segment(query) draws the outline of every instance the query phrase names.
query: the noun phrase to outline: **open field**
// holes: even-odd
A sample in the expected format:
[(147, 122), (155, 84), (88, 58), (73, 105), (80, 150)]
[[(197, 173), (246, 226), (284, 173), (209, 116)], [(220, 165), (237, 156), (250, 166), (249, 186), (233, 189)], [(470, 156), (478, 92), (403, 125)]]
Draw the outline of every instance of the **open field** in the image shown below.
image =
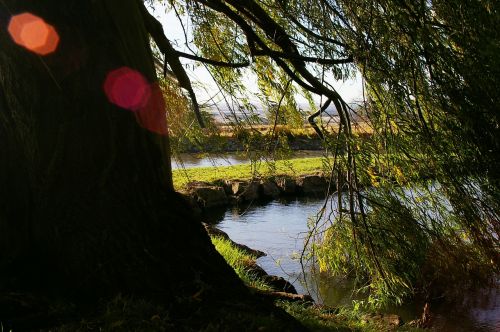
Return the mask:
[[(295, 128), (285, 125), (263, 125), (243, 126), (244, 129), (260, 133), (266, 135), (271, 134), (273, 130), (278, 133), (284, 133), (288, 135), (300, 137), (306, 136), (315, 137), (316, 134), (313, 128), (310, 124), (306, 124), (301, 128)], [(352, 122), (353, 131), (361, 135), (371, 134), (373, 133), (373, 129), (369, 123), (365, 121)], [(220, 125), (218, 127), (222, 136), (229, 137), (233, 137), (236, 131), (234, 126), (226, 125)], [(338, 122), (331, 122), (329, 123), (324, 123), (322, 127), (331, 133), (338, 132), (339, 126)]]

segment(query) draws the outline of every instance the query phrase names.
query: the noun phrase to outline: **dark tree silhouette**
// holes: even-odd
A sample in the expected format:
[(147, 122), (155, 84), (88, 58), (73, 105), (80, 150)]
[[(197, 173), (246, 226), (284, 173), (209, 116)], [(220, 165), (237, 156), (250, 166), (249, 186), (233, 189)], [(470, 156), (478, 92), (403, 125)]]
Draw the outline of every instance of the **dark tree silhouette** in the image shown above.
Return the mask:
[[(172, 188), (168, 139), (162, 126), (151, 127), (151, 117), (165, 121), (165, 108), (156, 90), (156, 80), (148, 36), (142, 14), (143, 4), (138, 1), (76, 1), (7, 1), (0, 3), (0, 136), (2, 140), (0, 147), (0, 292), (24, 292), (53, 297), (94, 300), (120, 294), (124, 294), (153, 299), (170, 306), (181, 303), (219, 310), (233, 301), (243, 304), (242, 311), (268, 315), (275, 310), (253, 298), (233, 271), (215, 250), (199, 220), (195, 219), (186, 203)], [(20, 13), (29, 13), (52, 25), (60, 38), (55, 52), (42, 56), (30, 49), (31, 44), (19, 45), (12, 39), (11, 18)], [(131, 100), (108, 97), (106, 83), (110, 74), (121, 68), (140, 75), (142, 81), (148, 83), (149, 102), (131, 111), (117, 105)]]
[[(431, 280), (451, 275), (461, 277), (461, 269), (474, 274), (482, 266), (487, 274), (498, 269), (498, 127), (498, 7), (495, 2), (476, 0), (462, 6), (460, 1), (437, 1), (429, 2), (301, 0), (289, 1), (219, 0), (171, 1), (171, 5), (188, 16), (194, 27), (193, 40), (197, 51), (190, 54), (177, 51), (140, 0), (0, 1), (0, 254), (0, 291), (22, 291), (91, 298), (127, 293), (159, 298), (165, 303), (185, 298), (214, 299), (221, 290), (225, 299), (244, 298), (247, 304), (254, 300), (215, 250), (189, 208), (173, 189), (165, 110), (157, 82), (150, 45), (150, 35), (165, 57), (167, 70), (192, 101), (192, 108), (201, 128), (205, 125), (189, 78), (179, 59), (186, 58), (207, 64), (222, 90), (235, 100), (241, 85), (242, 67), (248, 66), (257, 76), (266, 101), (276, 107), (275, 119), (292, 117), (296, 106), (293, 96), (301, 89), (307, 97), (320, 94), (325, 102), (308, 120), (334, 154), (332, 177), (340, 204), (326, 242), (325, 258), (340, 273), (352, 270), (369, 279), (374, 289), (398, 300), (423, 281), (421, 270), (438, 271)], [(352, 128), (354, 112), (322, 75), (327, 71), (338, 80), (353, 74), (359, 68), (367, 82), (365, 112), (375, 137), (369, 142), (361, 141)], [(440, 195), (434, 195), (434, 185), (423, 184), (438, 218), (418, 210), (419, 202), (408, 202), (400, 187), (421, 176), (425, 167), (440, 184)], [(330, 104), (338, 114), (338, 129), (328, 135), (315, 121)], [(24, 13), (41, 18), (23, 27), (12, 19)], [(57, 46), (56, 50), (44, 50), (37, 37)], [(454, 211), (449, 210), (434, 198), (443, 196)], [(441, 254), (438, 259), (429, 259), (432, 249)], [(342, 241), (342, 252), (337, 251), (336, 241)], [(59, 38), (45, 38), (56, 32)], [(361, 187), (372, 186), (363, 193)]]

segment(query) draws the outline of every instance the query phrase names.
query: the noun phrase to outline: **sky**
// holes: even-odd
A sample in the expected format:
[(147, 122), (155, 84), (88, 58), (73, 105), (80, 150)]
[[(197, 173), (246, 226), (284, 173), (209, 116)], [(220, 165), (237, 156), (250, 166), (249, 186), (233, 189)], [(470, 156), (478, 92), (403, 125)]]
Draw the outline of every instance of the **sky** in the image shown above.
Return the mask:
[[(154, 9), (150, 8), (150, 12), (162, 23), (165, 33), (176, 49), (187, 53), (191, 53), (185, 44), (185, 37), (181, 25), (173, 12), (167, 12), (165, 5), (157, 4)], [(217, 101), (217, 94), (218, 90), (215, 83), (206, 69), (202, 66), (197, 66), (194, 70), (186, 70), (193, 83), (193, 87), (197, 96), (199, 104), (203, 104), (215, 96)], [(354, 104), (359, 103), (362, 99), (362, 82), (361, 75), (358, 73), (355, 78), (344, 81), (337, 81), (332, 78), (329, 82), (339, 93), (348, 104)], [(251, 92), (257, 92), (258, 90), (255, 78), (250, 75), (246, 78), (245, 84)], [(301, 96), (297, 96), (298, 106), (307, 105), (307, 101)], [(193, 64), (192, 60), (180, 59), (185, 64)], [(315, 97), (315, 101), (319, 105), (320, 101), (320, 97)], [(203, 82), (203, 88), (198, 84), (194, 82)], [(189, 66), (190, 69), (193, 67)]]

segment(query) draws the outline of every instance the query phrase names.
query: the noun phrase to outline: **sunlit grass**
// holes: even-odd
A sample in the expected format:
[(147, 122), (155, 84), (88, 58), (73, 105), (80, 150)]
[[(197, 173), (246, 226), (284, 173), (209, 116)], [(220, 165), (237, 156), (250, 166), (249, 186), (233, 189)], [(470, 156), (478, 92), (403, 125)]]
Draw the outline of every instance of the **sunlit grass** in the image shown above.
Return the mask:
[[(334, 311), (330, 308), (319, 306), (313, 306), (303, 303), (278, 300), (275, 304), (286, 311), (311, 331), (385, 331), (390, 329), (388, 326), (375, 323), (363, 319), (364, 312), (353, 310), (350, 308), (340, 308)], [(216, 249), (233, 269), (246, 285), (263, 290), (272, 290), (269, 286), (249, 272), (248, 266), (255, 263), (256, 257), (252, 256), (233, 246), (230, 241), (214, 235), (211, 239)], [(404, 331), (420, 331), (422, 330), (404, 326), (391, 330)]]
[(227, 166), (209, 167), (200, 167), (184, 169), (179, 169), (173, 170), (173, 178), (175, 189), (182, 189), (188, 182), (195, 181), (207, 182), (211, 183), (220, 180), (246, 180), (261, 176), (267, 176), (284, 175), (297, 176), (303, 174), (311, 174), (319, 171), (323, 171), (327, 169), (327, 159), (319, 157), (314, 158), (304, 158), (288, 160), (281, 160), (274, 162), (260, 162), (252, 164), (247, 164)]
[(228, 264), (232, 267), (243, 282), (248, 286), (269, 291), (271, 288), (258, 278), (249, 270), (249, 266), (255, 264), (256, 257), (248, 254), (236, 247), (229, 241), (217, 236), (211, 237), (211, 239), (217, 251), (221, 254)]

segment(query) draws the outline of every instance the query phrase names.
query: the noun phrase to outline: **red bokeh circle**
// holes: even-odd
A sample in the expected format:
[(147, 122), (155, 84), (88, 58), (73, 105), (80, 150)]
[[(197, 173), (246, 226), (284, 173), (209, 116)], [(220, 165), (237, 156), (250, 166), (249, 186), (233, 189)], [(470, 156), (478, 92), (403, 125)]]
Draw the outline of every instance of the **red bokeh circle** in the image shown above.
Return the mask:
[(112, 71), (107, 76), (104, 85), (104, 90), (107, 97), (110, 102), (120, 107), (133, 111), (137, 111), (142, 108), (147, 104), (151, 94), (151, 89), (145, 77), (139, 72), (127, 67), (122, 67)]

